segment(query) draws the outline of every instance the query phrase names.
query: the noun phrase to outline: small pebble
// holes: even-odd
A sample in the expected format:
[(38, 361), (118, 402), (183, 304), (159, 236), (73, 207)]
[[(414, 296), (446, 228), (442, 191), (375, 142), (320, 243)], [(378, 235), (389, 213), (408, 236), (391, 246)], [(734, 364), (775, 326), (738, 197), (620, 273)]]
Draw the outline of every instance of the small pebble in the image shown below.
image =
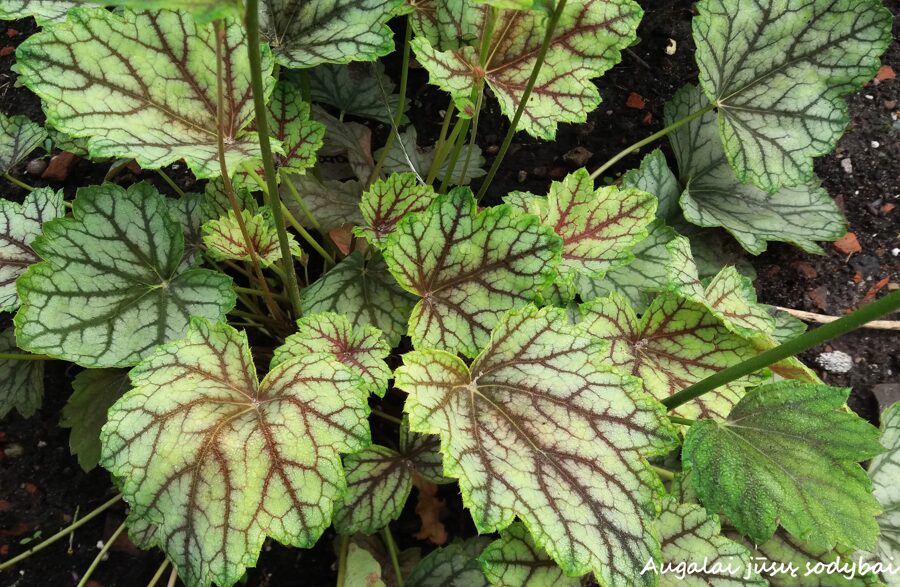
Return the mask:
[(665, 49), (665, 53), (670, 56), (674, 55), (677, 51), (677, 42), (673, 39), (669, 38), (668, 43)]
[(883, 106), (885, 110), (894, 110), (897, 106), (898, 103), (897, 100), (883, 100)]
[(34, 159), (29, 161), (26, 167), (26, 173), (31, 176), (38, 177), (44, 172), (47, 167), (48, 163), (45, 159)]
[(900, 248), (893, 248), (891, 251), (892, 255), (896, 257), (896, 256), (900, 256)]
[(37, 447), (39, 448), (43, 448), (47, 446), (47, 442), (42, 440), (37, 443)]
[(846, 174), (851, 175), (853, 172), (852, 160), (849, 158), (843, 158), (840, 163), (843, 169)]
[(865, 98), (869, 100), (873, 100), (874, 98), (874, 96), (866, 93)]
[(517, 178), (520, 184), (526, 181), (528, 177), (528, 172), (525, 170), (520, 170), (518, 174)]
[(825, 370), (834, 373), (846, 373), (852, 369), (853, 365), (853, 360), (851, 356), (842, 351), (834, 351), (822, 353), (816, 358), (816, 362)]
[(876, 149), (880, 147), (880, 143), (878, 141), (874, 141), (874, 140), (870, 143), (872, 148), (876, 148)]
[(23, 456), (25, 451), (23, 446), (17, 443), (13, 443), (8, 445), (4, 448), (4, 453), (5, 457), (10, 458), (19, 458)]

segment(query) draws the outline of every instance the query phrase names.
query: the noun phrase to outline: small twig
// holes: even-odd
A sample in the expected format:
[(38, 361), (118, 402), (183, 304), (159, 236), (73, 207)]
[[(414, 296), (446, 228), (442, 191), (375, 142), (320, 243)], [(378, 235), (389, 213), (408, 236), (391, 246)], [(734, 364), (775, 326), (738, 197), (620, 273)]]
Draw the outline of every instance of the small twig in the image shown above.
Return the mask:
[[(822, 324), (826, 324), (837, 320), (841, 317), (826, 315), (784, 307), (775, 306), (776, 308), (785, 312), (803, 321)], [(882, 320), (876, 320), (867, 323), (861, 326), (862, 328), (884, 330), (900, 330), (900, 321)]]

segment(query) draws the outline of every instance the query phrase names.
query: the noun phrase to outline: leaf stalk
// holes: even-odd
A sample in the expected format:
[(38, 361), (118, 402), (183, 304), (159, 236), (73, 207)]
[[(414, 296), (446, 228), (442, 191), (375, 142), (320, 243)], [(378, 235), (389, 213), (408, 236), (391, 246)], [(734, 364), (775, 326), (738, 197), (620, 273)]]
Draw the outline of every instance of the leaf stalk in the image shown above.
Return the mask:
[(378, 159), (367, 181), (367, 185), (378, 179), (389, 152), (396, 138), (399, 134), (399, 127), (402, 122), (405, 110), (408, 81), (408, 75), (410, 59), (410, 44), (412, 32), (412, 26), (407, 17), (404, 39), (399, 95), (400, 99), (397, 110), (391, 124), (391, 131), (389, 135)]
[(3, 173), (2, 176), (4, 178), (8, 181), (16, 186), (29, 192), (34, 191), (35, 188), (17, 179), (8, 173)]
[(121, 533), (125, 530), (127, 522), (123, 521), (108, 539), (105, 543), (84, 574), (76, 587), (85, 587), (93, 573), (99, 565), (103, 558), (107, 553), (118, 538)]
[(392, 563), (398, 587), (403, 587), (404, 584), (400, 565), (398, 555), (398, 549), (390, 530), (390, 526), (386, 526), (382, 531), (382, 535)]

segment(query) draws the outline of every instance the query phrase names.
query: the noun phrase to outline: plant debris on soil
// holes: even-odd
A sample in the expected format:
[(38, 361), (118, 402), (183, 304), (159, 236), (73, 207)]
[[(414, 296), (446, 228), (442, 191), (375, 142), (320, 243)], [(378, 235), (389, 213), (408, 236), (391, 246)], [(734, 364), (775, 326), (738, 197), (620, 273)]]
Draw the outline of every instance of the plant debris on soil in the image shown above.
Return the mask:
[[(882, 59), (884, 67), (869, 85), (849, 99), (851, 122), (835, 152), (816, 161), (816, 172), (847, 216), (850, 232), (820, 257), (774, 242), (764, 254), (750, 259), (758, 275), (755, 282), (761, 302), (840, 317), (874, 298), (878, 292), (900, 288), (900, 105), (900, 84), (894, 72), (900, 68), (900, 44), (894, 42)], [(646, 13), (638, 33), (642, 42), (624, 53), (621, 63), (597, 82), (604, 102), (581, 125), (561, 125), (555, 142), (537, 141), (519, 133), (489, 191), (488, 204), (513, 189), (545, 194), (550, 182), (583, 165), (591, 170), (625, 147), (661, 129), (663, 104), (683, 85), (696, 79), (691, 32), (692, 1), (640, 0)], [(106, 501), (116, 493), (105, 470), (83, 472), (68, 451), (68, 431), (57, 426), (77, 368), (50, 361), (47, 367), (45, 401), (40, 412), (28, 421), (13, 413), (0, 423), (0, 561), (16, 555)], [(895, 331), (860, 330), (800, 356), (830, 385), (853, 387), (849, 407), (875, 424), (880, 408), (900, 399), (900, 335)], [(125, 505), (115, 506), (71, 535), (0, 575), (0, 586), (75, 586), (105, 540), (125, 517)], [(313, 550), (290, 549), (268, 542), (256, 567), (248, 572), (247, 585), (333, 585), (336, 577), (333, 533), (329, 529)], [(23, 114), (43, 122), (39, 100), (25, 88), (15, 87), (14, 48), (37, 29), (31, 19), (0, 24), (0, 110), (8, 115)], [(146, 585), (164, 559), (160, 551), (141, 551), (121, 538), (91, 578), (93, 587)], [(67, 157), (24, 165), (13, 173), (33, 184), (63, 187), (72, 198), (76, 186), (102, 182), (110, 165)], [(411, 119), (422, 143), (436, 139), (449, 97), (428, 84), (425, 70), (415, 69), (410, 72)], [(441, 500), (440, 516), (423, 535), (435, 536), (441, 523), (448, 539), (476, 533), (455, 486), (440, 486), (430, 500)], [(490, 163), (509, 125), (492, 100), (481, 117), (478, 140)], [(401, 548), (420, 547), (425, 553), (433, 543), (415, 538), (422, 526), (414, 491), (400, 520), (391, 526)], [(126, 183), (146, 178), (166, 194), (172, 191), (154, 174), (124, 167), (115, 180)], [(838, 350), (850, 357), (849, 370), (825, 371), (816, 357)], [(187, 190), (197, 188), (184, 166), (175, 164), (166, 171)], [(611, 181), (637, 165), (645, 152), (629, 155), (612, 170)], [(895, 16), (894, 37), (900, 38), (900, 1), (884, 1)], [(4, 181), (3, 198), (22, 199), (24, 192)], [(399, 56), (395, 53), (386, 59), (388, 73), (397, 78)], [(374, 125), (375, 144), (381, 144), (389, 128)], [(394, 414), (400, 411), (401, 399), (388, 397)], [(665, 140), (650, 147), (660, 146), (672, 157)], [(380, 423), (374, 424), (372, 434), (378, 436)]]

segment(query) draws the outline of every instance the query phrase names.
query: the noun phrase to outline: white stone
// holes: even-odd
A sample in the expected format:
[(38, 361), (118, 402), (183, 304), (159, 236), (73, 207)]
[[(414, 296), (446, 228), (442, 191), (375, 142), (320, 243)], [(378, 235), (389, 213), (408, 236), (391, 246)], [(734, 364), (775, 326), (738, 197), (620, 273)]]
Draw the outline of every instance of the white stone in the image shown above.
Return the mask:
[(852, 369), (853, 365), (853, 360), (851, 356), (842, 351), (834, 351), (830, 352), (822, 353), (816, 358), (816, 362), (825, 370), (834, 373), (846, 373)]

